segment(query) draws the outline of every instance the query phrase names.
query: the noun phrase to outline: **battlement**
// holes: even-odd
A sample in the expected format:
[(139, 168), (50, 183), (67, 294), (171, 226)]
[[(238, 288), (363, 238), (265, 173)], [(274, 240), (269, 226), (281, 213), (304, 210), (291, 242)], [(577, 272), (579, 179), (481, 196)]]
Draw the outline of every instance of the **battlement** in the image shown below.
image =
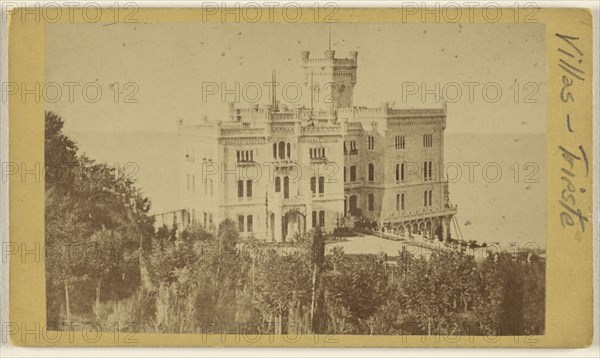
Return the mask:
[(308, 66), (310, 65), (319, 66), (327, 65), (341, 67), (356, 67), (357, 63), (358, 51), (350, 51), (350, 58), (335, 58), (335, 50), (328, 50), (324, 52), (324, 58), (310, 58), (310, 51), (301, 51), (301, 57), (303, 65)]
[(410, 109), (398, 109), (391, 107), (386, 101), (379, 107), (371, 108), (365, 107), (339, 108), (338, 113), (340, 120), (350, 120), (359, 119), (362, 117), (398, 117), (407, 118), (430, 117), (442, 117), (446, 116), (446, 112), (445, 108)]
[(301, 127), (301, 135), (322, 136), (329, 136), (333, 135), (338, 136), (342, 136), (343, 134), (342, 127), (339, 125), (321, 125), (313, 126), (310, 125)]
[(221, 138), (236, 137), (264, 137), (268, 136), (269, 128), (264, 123), (250, 122), (227, 121), (219, 123), (219, 134)]

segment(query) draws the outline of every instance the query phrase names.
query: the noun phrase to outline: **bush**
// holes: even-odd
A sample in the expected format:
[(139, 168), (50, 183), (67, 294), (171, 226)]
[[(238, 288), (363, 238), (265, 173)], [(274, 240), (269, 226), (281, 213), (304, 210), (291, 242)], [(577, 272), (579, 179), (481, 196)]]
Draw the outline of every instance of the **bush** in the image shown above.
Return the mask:
[(352, 229), (348, 227), (336, 227), (333, 232), (333, 236), (335, 240), (335, 238), (340, 238), (356, 236), (356, 234), (353, 229)]

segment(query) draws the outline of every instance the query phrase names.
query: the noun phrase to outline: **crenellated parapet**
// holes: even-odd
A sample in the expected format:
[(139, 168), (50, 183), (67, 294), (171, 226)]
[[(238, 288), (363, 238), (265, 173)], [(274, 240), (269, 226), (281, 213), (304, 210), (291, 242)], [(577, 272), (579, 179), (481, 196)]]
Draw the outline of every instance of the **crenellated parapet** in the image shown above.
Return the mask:
[(351, 122), (362, 121), (370, 119), (386, 118), (387, 119), (416, 120), (440, 120), (445, 121), (446, 114), (446, 110), (442, 108), (412, 109), (398, 109), (390, 107), (387, 103), (381, 105), (383, 106), (372, 108), (364, 107), (342, 108), (338, 110), (338, 117), (341, 122)]
[(350, 51), (350, 58), (335, 58), (335, 50), (328, 50), (324, 52), (324, 58), (310, 58), (310, 51), (302, 51), (301, 54), (302, 64), (305, 66), (312, 66), (319, 65), (317, 66), (327, 65), (339, 67), (357, 67), (358, 63), (357, 64), (358, 52), (356, 51)]

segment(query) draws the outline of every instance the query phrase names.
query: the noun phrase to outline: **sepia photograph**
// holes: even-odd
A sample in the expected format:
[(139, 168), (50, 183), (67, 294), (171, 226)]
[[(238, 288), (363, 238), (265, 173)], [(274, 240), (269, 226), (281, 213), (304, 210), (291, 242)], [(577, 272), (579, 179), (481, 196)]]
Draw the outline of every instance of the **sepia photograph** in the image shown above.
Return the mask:
[(48, 326), (57, 331), (94, 327), (101, 331), (171, 334), (324, 335), (538, 336), (546, 333), (546, 301), (547, 188), (546, 184), (547, 98), (546, 27), (539, 23), (348, 23), (139, 22), (135, 23), (60, 23), (45, 25), (45, 263), (46, 318)]

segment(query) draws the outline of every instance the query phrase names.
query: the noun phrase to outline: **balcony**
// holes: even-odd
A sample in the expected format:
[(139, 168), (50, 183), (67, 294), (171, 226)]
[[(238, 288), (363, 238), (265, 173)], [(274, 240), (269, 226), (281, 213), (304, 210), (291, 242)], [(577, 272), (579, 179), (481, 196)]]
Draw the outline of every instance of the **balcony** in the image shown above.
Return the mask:
[(236, 162), (236, 165), (239, 166), (245, 167), (254, 166), (258, 165), (257, 162), (252, 159), (253, 160), (240, 160)]
[(392, 212), (391, 214), (386, 216), (384, 220), (387, 222), (401, 222), (417, 220), (425, 219), (435, 217), (444, 216), (455, 215), (457, 211), (457, 205), (450, 205), (443, 208), (425, 208), (414, 210), (405, 210), (396, 212)]
[(323, 156), (321, 157), (310, 157), (310, 162), (313, 163), (323, 163), (323, 164), (328, 162), (328, 161), (327, 157)]
[(352, 149), (348, 150), (344, 150), (344, 155), (348, 156), (357, 155), (358, 155), (359, 152), (358, 149)]

